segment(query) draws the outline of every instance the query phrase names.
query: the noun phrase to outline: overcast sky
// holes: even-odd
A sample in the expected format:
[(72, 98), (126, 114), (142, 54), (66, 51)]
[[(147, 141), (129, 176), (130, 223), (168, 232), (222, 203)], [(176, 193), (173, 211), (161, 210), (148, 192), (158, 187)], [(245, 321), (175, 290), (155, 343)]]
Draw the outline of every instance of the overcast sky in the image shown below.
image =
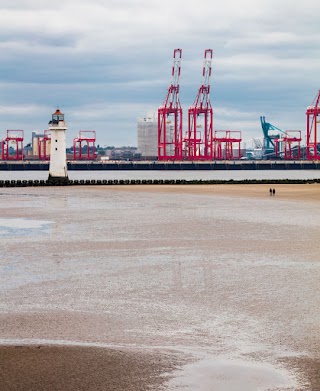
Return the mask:
[[(52, 113), (58, 105), (64, 113), (68, 124), (67, 144), (71, 142), (80, 130), (96, 130), (98, 145), (136, 145), (136, 119), (156, 110), (162, 103), (171, 80), (172, 55), (175, 48), (182, 48), (180, 100), (185, 113), (194, 100), (201, 81), (204, 49), (213, 48), (213, 63), (211, 100), (214, 111), (214, 129), (242, 130), (244, 140), (262, 136), (259, 117), (265, 115), (267, 121), (284, 130), (302, 129), (305, 137), (305, 110), (312, 102), (320, 86), (320, 2), (315, 0), (296, 1), (292, 0), (226, 0), (219, 2), (212, 0), (193, 1), (187, 0), (65, 0), (60, 2), (43, 0), (0, 0), (0, 84), (0, 138), (4, 137), (6, 129), (24, 129), (26, 142), (30, 140), (32, 130), (41, 131), (46, 129)], [(188, 126), (185, 115), (184, 130)]]

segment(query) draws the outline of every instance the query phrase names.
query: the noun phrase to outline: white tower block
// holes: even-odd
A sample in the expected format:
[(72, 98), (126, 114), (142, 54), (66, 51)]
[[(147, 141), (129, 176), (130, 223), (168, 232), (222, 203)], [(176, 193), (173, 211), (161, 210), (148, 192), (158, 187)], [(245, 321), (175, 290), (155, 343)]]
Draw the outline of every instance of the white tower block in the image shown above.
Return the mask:
[(68, 181), (67, 165), (66, 160), (66, 137), (65, 133), (67, 129), (67, 125), (64, 120), (64, 116), (58, 108), (53, 115), (52, 113), (52, 119), (49, 123), (49, 128), (51, 135), (51, 151), (50, 158), (49, 177), (49, 181), (66, 182)]

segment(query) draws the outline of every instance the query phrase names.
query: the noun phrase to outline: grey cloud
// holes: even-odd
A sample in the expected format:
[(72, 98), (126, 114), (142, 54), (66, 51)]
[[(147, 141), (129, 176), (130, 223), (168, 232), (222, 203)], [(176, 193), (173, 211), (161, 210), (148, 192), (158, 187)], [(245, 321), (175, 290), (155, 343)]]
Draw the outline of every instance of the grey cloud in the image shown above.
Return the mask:
[[(308, 0), (293, 7), (291, 2), (285, 0), (281, 3), (274, 1), (228, 0), (218, 5), (205, 0), (202, 8), (188, 0), (175, 2), (164, 0), (161, 4), (156, 1), (125, 1), (95, 0), (91, 2), (68, 0), (57, 4), (44, 1), (1, 1), (0, 9), (10, 11), (9, 20), (2, 20), (0, 49), (2, 54), (0, 69), (2, 87), (0, 106), (10, 108), (0, 118), (1, 129), (18, 124), (29, 132), (37, 125), (45, 127), (52, 110), (58, 103), (69, 117), (72, 130), (84, 126), (96, 129), (102, 143), (127, 144), (136, 140), (135, 120), (153, 107), (155, 111), (162, 102), (171, 79), (172, 53), (175, 46), (183, 49), (181, 81), (181, 101), (185, 110), (193, 101), (200, 84), (203, 52), (207, 47), (214, 50), (212, 86), (211, 98), (214, 105), (216, 126), (243, 127), (245, 135), (260, 134), (259, 113), (284, 128), (304, 128), (306, 105), (310, 104), (318, 88), (319, 53), (317, 46), (320, 36), (317, 17), (320, 7), (316, 1)], [(39, 105), (39, 110), (26, 118), (18, 108), (22, 105)], [(10, 23), (17, 19), (19, 23)]]

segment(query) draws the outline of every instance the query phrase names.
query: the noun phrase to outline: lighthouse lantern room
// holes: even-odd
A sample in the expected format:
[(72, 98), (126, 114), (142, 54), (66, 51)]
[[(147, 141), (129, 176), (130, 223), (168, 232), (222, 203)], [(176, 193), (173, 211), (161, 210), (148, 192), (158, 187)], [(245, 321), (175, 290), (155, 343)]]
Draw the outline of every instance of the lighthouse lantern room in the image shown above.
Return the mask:
[(66, 158), (66, 137), (65, 133), (67, 129), (67, 124), (64, 119), (64, 115), (58, 108), (52, 115), (52, 119), (49, 123), (49, 128), (51, 135), (51, 149), (49, 173), (49, 182), (54, 182), (61, 183), (68, 182), (68, 178)]

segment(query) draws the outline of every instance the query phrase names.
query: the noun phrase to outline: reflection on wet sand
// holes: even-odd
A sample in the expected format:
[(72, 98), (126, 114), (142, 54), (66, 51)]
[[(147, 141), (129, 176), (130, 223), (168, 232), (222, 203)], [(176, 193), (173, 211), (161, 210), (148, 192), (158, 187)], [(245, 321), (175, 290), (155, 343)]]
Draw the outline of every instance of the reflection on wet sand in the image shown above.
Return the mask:
[(259, 363), (236, 359), (215, 358), (210, 360), (201, 360), (194, 364), (186, 365), (179, 376), (169, 381), (169, 388), (190, 391), (195, 390), (202, 391), (217, 390), (221, 391), (242, 390), (250, 391), (263, 390), (296, 389), (297, 385), (288, 372), (283, 369), (278, 368), (266, 363)]

